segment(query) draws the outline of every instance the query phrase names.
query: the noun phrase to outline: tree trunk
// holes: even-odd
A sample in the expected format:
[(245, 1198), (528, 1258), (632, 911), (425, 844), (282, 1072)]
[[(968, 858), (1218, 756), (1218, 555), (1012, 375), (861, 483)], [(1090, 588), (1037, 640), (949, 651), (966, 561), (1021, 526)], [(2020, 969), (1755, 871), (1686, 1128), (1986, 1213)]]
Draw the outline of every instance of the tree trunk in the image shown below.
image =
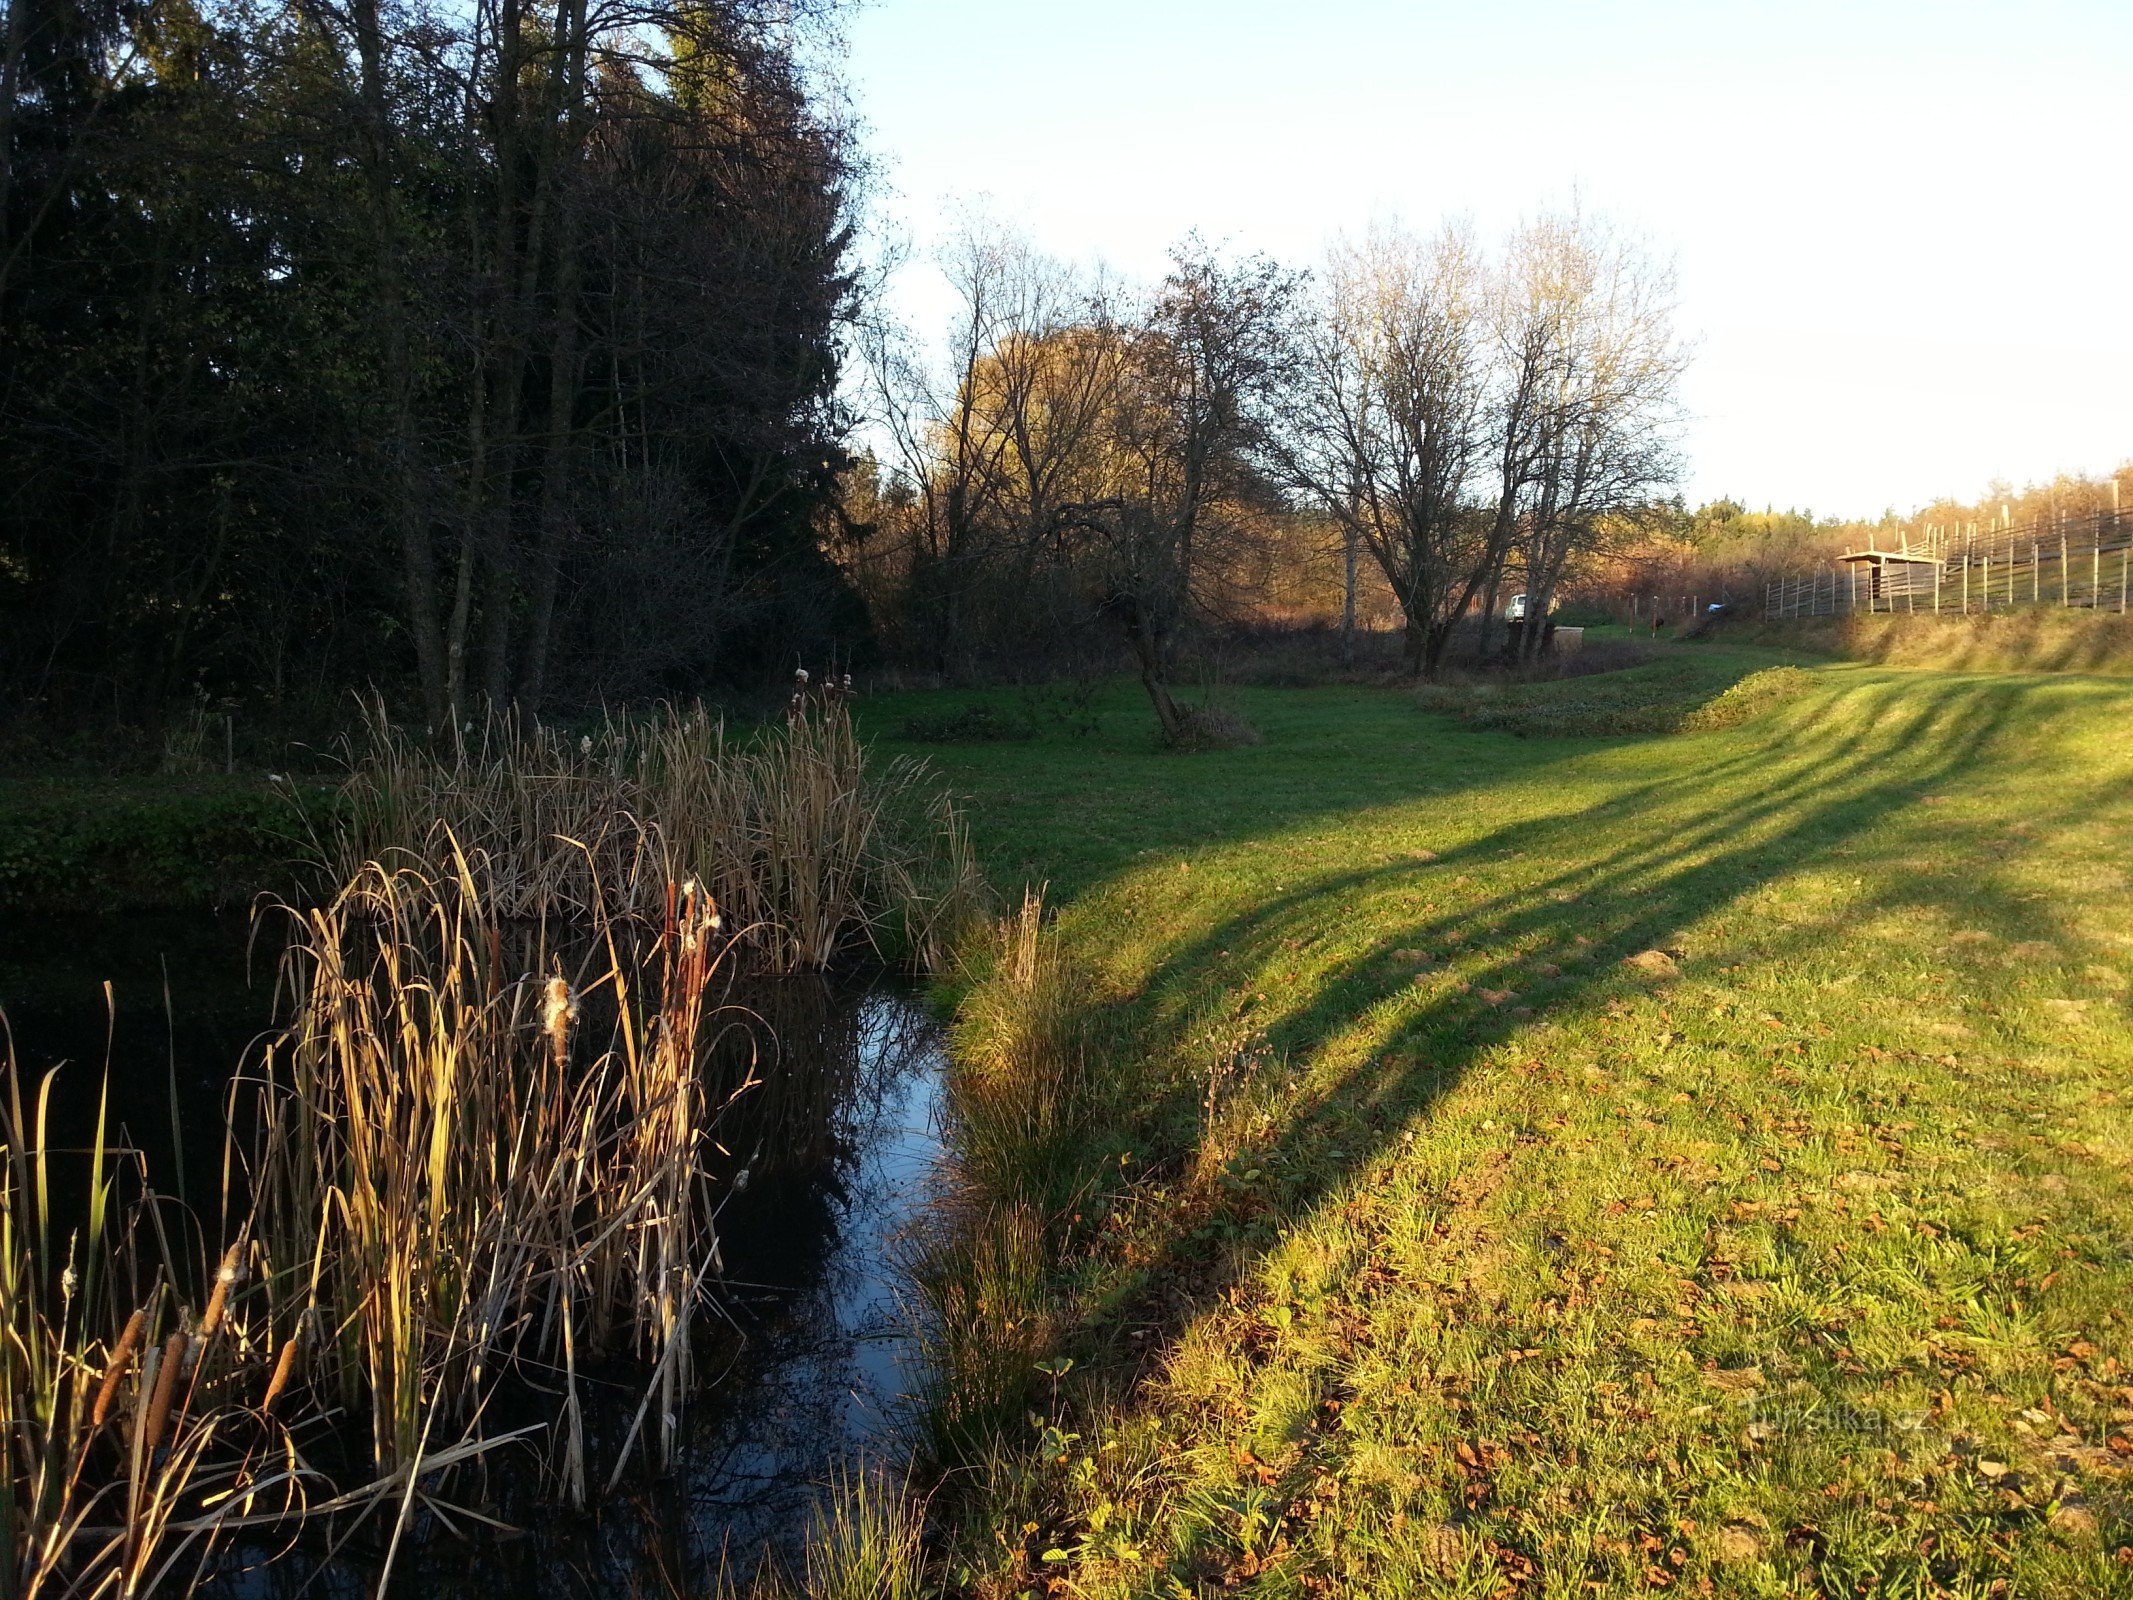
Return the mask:
[(1355, 647), (1358, 576), (1358, 541), (1353, 529), (1344, 528), (1342, 536), (1343, 548), (1343, 608), (1340, 658), (1344, 665), (1353, 663)]
[(394, 129), (387, 100), (383, 34), (376, 0), (356, 0), (351, 9), (359, 63), (359, 99), (380, 323), (384, 338), (390, 416), (386, 492), (398, 539), (409, 622), (427, 714), (433, 725), (456, 711), (448, 690), (448, 666), (438, 610), (434, 554), (426, 512), (419, 502), (415, 465), (413, 367), (391, 160)]
[(558, 30), (564, 55), (564, 118), (560, 150), (556, 225), (557, 273), (547, 421), (543, 450), (538, 538), (529, 623), (519, 688), (521, 700), (529, 714), (537, 712), (544, 685), (561, 561), (569, 522), (569, 477), (576, 458), (575, 410), (579, 377), (579, 334), (580, 240), (582, 187), (575, 169), (580, 145), (579, 117), (583, 100), (588, 49), (585, 0), (564, 0), (558, 7)]
[(1497, 612), (1498, 593), (1502, 574), (1500, 566), (1491, 569), (1485, 585), (1477, 650), (1477, 661), (1487, 663), (1492, 642)]

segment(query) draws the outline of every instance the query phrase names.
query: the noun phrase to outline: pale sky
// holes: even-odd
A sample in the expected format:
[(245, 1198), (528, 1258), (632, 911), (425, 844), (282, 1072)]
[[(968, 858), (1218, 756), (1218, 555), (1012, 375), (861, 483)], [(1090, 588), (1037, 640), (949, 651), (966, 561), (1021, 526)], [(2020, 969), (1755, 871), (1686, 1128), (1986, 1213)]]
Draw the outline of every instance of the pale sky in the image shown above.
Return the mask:
[(1860, 516), (2068, 471), (2107, 471), (2133, 455), (2133, 0), (1751, 0), (1474, 0), (1462, 5), (1373, 0), (865, 0), (849, 21), (844, 74), (886, 187), (881, 207), (921, 250), (893, 295), (918, 321), (937, 319), (942, 300), (922, 257), (953, 204), (979, 199), (1053, 252), (1145, 279), (1160, 276), (1166, 246), (1189, 230), (1307, 266), (1335, 234), (1394, 217), (1421, 231), (1463, 213), (1488, 234), (1575, 194), (1676, 260), (1683, 328), (1699, 342), (1687, 385), (1689, 494)]

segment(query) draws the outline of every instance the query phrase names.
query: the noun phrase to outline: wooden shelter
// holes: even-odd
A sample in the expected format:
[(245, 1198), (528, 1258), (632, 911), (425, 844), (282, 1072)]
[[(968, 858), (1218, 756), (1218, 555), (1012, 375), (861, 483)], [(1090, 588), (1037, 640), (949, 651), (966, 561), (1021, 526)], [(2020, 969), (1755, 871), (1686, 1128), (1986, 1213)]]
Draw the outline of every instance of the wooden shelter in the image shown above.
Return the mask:
[(1852, 610), (1892, 609), (1896, 601), (1914, 602), (1919, 598), (1932, 598), (1936, 593), (1942, 561), (1940, 553), (1902, 548), (1892, 550), (1870, 546), (1843, 554), (1839, 559), (1851, 572)]

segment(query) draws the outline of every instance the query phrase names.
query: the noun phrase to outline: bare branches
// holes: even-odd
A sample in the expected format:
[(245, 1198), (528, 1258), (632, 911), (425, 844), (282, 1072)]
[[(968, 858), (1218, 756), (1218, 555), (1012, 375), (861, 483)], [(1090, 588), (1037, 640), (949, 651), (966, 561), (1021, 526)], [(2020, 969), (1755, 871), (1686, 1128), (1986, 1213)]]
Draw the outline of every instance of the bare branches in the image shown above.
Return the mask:
[[(1315, 301), (1298, 337), (1301, 359), (1288, 394), (1277, 454), (1287, 482), (1314, 501), (1378, 561), (1407, 615), (1409, 663), (1424, 674), (1437, 670), (1454, 627), (1480, 602), (1484, 618), (1493, 613), (1497, 588), (1515, 562), (1540, 617), (1570, 556), (1593, 545), (1610, 521), (1649, 503), (1676, 474), (1671, 434), (1683, 354), (1671, 328), (1670, 276), (1610, 232), (1574, 213), (1522, 228), (1495, 263), (1486, 259), (1466, 228), (1449, 225), (1429, 241), (1389, 228), (1332, 251)], [(1539, 629), (1526, 629), (1519, 648), (1531, 649)]]

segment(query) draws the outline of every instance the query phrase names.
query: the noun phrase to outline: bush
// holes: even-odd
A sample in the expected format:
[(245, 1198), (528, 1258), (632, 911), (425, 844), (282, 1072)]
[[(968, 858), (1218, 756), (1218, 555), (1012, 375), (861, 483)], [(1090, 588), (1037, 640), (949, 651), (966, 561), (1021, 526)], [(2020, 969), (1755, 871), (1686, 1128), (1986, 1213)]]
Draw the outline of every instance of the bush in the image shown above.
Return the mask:
[(1180, 707), (1181, 727), (1169, 741), (1171, 748), (1187, 751), (1230, 749), (1254, 746), (1262, 743), (1262, 736), (1250, 723), (1237, 714), (1219, 706)]
[(264, 887), (295, 889), (292, 861), (300, 852), (286, 798), (270, 790), (248, 784), (217, 784), (197, 792), (157, 784), (83, 783), (8, 795), (0, 803), (0, 914), (33, 914), (51, 911), (167, 909), (242, 904)]
[(1034, 738), (1036, 730), (1030, 723), (1009, 718), (993, 705), (980, 703), (954, 711), (911, 717), (902, 726), (897, 737), (909, 742), (932, 743), (979, 743), (1024, 740)]

